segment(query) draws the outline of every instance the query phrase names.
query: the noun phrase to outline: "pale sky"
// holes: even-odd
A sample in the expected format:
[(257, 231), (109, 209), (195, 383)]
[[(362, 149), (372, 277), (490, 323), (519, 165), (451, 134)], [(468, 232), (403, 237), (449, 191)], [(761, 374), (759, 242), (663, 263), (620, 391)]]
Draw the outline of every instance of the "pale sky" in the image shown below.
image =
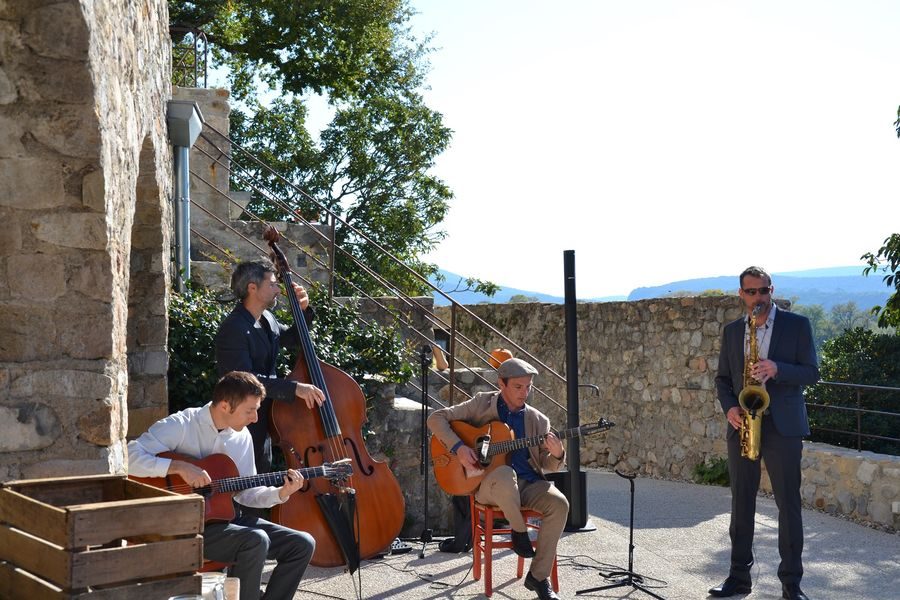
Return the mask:
[(575, 250), (578, 297), (626, 294), (635, 287), (695, 277), (736, 274), (755, 263), (775, 272), (861, 264), (859, 255), (879, 248), (884, 238), (900, 229), (900, 143), (892, 127), (900, 100), (900, 3), (895, 0), (813, 1), (775, 0), (561, 0), (556, 2), (515, 0), (413, 0), (417, 33), (434, 32), (427, 102), (454, 132), (451, 148), (439, 158), (435, 171), (456, 193), (445, 228), (449, 236), (429, 258), (444, 269), (507, 286), (563, 295), (563, 250)]

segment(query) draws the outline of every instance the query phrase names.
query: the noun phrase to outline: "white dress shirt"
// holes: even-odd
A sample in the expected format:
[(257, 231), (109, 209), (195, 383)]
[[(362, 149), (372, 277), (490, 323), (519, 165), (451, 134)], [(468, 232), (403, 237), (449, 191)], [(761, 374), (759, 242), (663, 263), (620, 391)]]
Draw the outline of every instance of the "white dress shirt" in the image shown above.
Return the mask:
[[(240, 476), (256, 475), (252, 437), (246, 428), (240, 431), (228, 428), (218, 431), (212, 419), (210, 402), (203, 407), (186, 409), (158, 421), (139, 437), (128, 444), (130, 474), (140, 477), (165, 477), (172, 459), (157, 457), (160, 453), (171, 451), (199, 459), (214, 454), (226, 454), (234, 461)], [(277, 486), (259, 486), (240, 491), (233, 497), (237, 502), (247, 507), (267, 508), (283, 502), (279, 496)]]

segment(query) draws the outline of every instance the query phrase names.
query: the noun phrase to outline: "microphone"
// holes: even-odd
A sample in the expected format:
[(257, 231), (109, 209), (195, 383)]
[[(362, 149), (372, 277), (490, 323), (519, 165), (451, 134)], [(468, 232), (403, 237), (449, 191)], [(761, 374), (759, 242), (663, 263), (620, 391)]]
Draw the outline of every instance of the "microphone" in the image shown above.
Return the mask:
[(430, 365), (432, 357), (432, 346), (429, 344), (424, 344), (421, 348), (421, 360), (424, 365)]

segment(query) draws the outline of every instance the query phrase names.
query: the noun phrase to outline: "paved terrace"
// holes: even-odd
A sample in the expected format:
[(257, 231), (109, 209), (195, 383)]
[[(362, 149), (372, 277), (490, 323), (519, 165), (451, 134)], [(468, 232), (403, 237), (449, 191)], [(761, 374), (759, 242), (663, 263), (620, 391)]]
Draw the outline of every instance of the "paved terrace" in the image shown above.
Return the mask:
[[(667, 600), (707, 598), (707, 588), (724, 580), (729, 563), (728, 534), (730, 491), (726, 488), (640, 478), (635, 480), (634, 571), (648, 577), (645, 584)], [(805, 540), (803, 590), (814, 600), (900, 599), (900, 534), (886, 533), (818, 512), (804, 509)], [(564, 534), (559, 549), (560, 597), (574, 599), (576, 591), (608, 584), (600, 573), (627, 568), (629, 529), (629, 481), (604, 471), (589, 471), (587, 477), (589, 515), (596, 531)], [(452, 555), (438, 552), (436, 542), (427, 545), (424, 559), (418, 559), (420, 543), (409, 553), (364, 562), (360, 570), (362, 598), (370, 599), (483, 598), (483, 580), (475, 583), (471, 574), (471, 554)], [(773, 499), (760, 497), (758, 504), (753, 593), (743, 598), (782, 598), (777, 575), (777, 510)], [(294, 599), (323, 598), (357, 599), (353, 579), (341, 569), (310, 568)], [(494, 563), (494, 595), (496, 599), (523, 599), (536, 597), (515, 578), (515, 556), (509, 549), (497, 553)], [(631, 586), (576, 596), (580, 598), (652, 598)]]

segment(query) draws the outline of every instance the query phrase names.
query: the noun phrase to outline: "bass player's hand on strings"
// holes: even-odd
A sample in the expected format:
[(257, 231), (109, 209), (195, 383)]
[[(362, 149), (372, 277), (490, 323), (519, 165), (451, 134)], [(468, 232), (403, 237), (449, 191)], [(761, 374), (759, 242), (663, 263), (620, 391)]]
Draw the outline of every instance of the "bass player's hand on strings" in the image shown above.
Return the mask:
[(325, 400), (325, 396), (321, 389), (313, 385), (304, 383), (297, 382), (297, 386), (295, 392), (296, 397), (304, 401), (306, 405), (309, 409), (313, 409), (316, 406), (322, 406)]

